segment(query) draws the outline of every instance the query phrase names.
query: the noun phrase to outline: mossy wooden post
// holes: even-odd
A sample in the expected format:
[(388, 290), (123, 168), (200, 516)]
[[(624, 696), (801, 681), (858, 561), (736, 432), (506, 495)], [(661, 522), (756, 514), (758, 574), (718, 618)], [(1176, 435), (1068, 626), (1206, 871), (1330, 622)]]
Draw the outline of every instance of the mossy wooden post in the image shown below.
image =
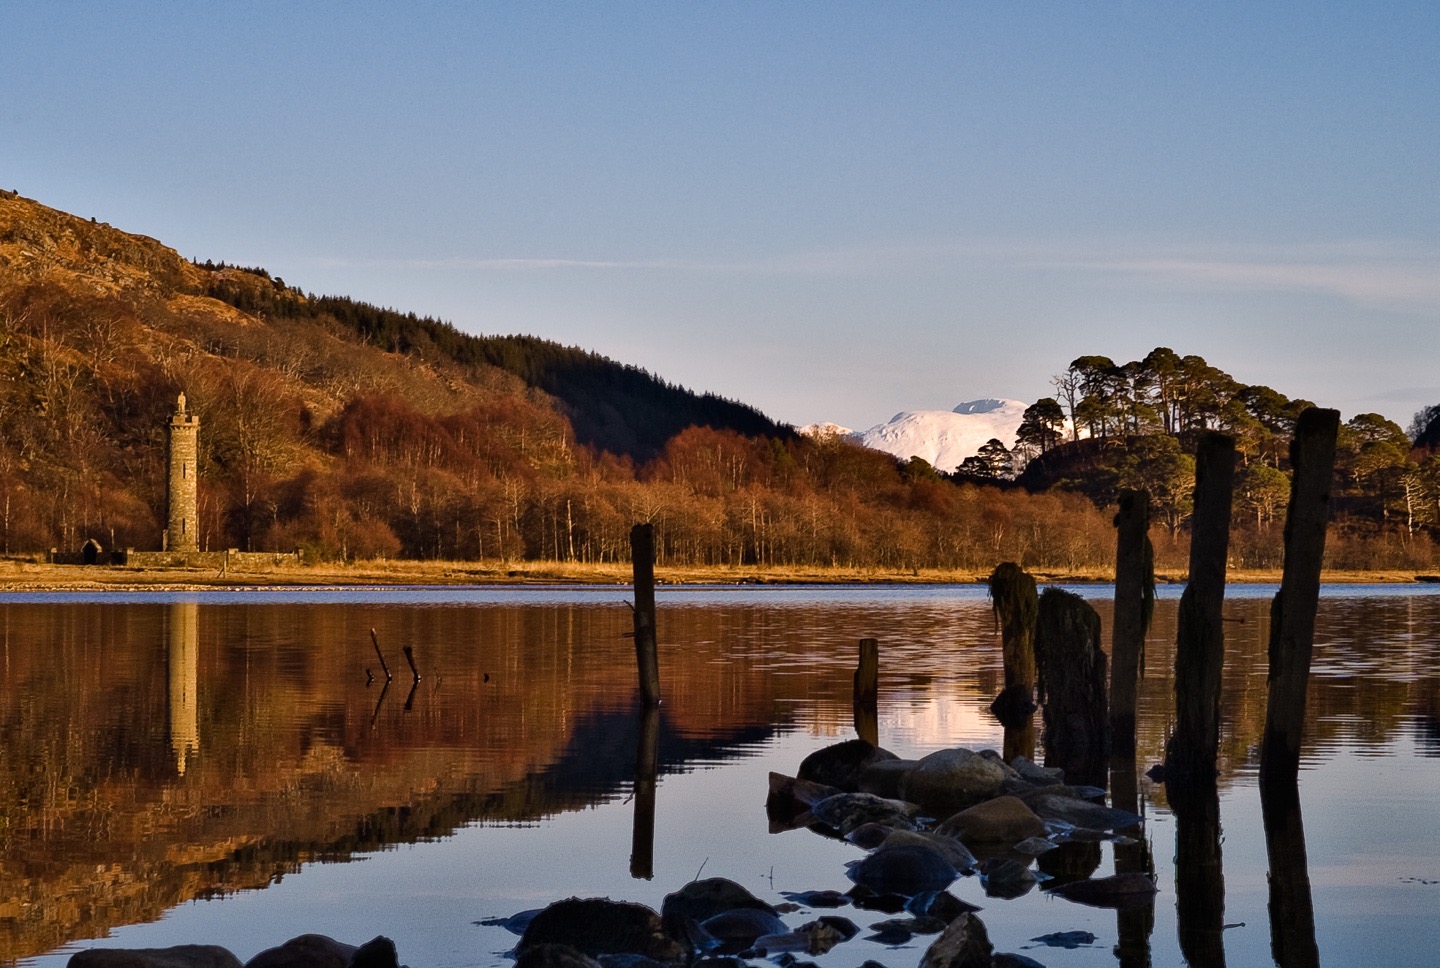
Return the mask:
[(1062, 768), (1069, 783), (1105, 785), (1108, 753), (1108, 719), (1106, 693), (1106, 657), (1100, 646), (1100, 619), (1093, 607), (1079, 596), (1056, 588), (1047, 588), (1038, 601), (1035, 640), (1035, 652), (1038, 669), (1038, 694), (1043, 707), (1045, 766)]
[(1176, 725), (1167, 748), (1167, 784), (1172, 792), (1193, 783), (1213, 785), (1218, 753), (1220, 692), (1224, 641), (1222, 623), (1234, 466), (1234, 440), (1226, 435), (1210, 433), (1201, 438), (1197, 453), (1188, 583), (1179, 604), (1175, 673)]
[(1291, 448), (1293, 479), (1285, 529), (1285, 557), (1280, 591), (1272, 601), (1269, 653), (1268, 696), (1265, 730), (1262, 738), (1260, 776), (1263, 784), (1297, 781), (1324, 547), (1329, 514), (1339, 420), (1337, 410), (1310, 408), (1299, 415)]
[(1118, 511), (1114, 521), (1117, 531), (1117, 546), (1111, 656), (1110, 720), (1112, 747), (1116, 753), (1134, 753), (1138, 681), (1142, 670), (1145, 638), (1154, 602), (1153, 552), (1148, 535), (1148, 493), (1137, 490), (1122, 490), (1118, 496)]
[(873, 638), (860, 639), (858, 664), (854, 676), (853, 704), (855, 728), (859, 737), (878, 747), (878, 640)]
[(1029, 694), (1035, 686), (1036, 676), (1034, 641), (1038, 599), (1035, 580), (1015, 563), (1005, 562), (996, 567), (989, 579), (988, 584), (994, 614), (1001, 626), (1005, 687), (1022, 686)]
[(657, 647), (654, 582), (654, 547), (653, 526), (648, 523), (634, 525), (631, 534), (634, 592), (635, 601), (633, 615), (634, 633), (641, 703), (646, 707), (658, 706), (661, 702)]

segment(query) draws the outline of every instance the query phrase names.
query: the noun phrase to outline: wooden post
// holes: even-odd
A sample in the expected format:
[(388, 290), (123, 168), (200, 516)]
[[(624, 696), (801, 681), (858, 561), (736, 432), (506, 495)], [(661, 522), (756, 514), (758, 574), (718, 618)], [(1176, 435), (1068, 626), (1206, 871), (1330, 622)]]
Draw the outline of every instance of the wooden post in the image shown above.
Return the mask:
[(860, 639), (858, 664), (854, 676), (853, 704), (855, 728), (859, 737), (874, 746), (879, 746), (878, 733), (878, 640), (873, 638)]
[(1001, 625), (1005, 683), (1006, 688), (1021, 686), (1028, 697), (1035, 686), (1036, 676), (1034, 641), (1038, 599), (1034, 578), (1013, 562), (1005, 562), (996, 567), (988, 582), (994, 615)]
[(1137, 698), (1137, 683), (1142, 667), (1145, 637), (1154, 600), (1153, 554), (1148, 535), (1148, 494), (1138, 490), (1122, 490), (1118, 496), (1119, 509), (1115, 519), (1117, 546), (1111, 656), (1110, 721), (1113, 748), (1116, 753), (1134, 753)]
[(654, 586), (654, 547), (653, 526), (648, 523), (634, 525), (631, 532), (631, 542), (634, 584), (634, 633), (641, 703), (646, 707), (657, 707), (661, 703), (655, 618), (656, 614)]
[(1038, 669), (1038, 693), (1043, 707), (1045, 766), (1062, 768), (1069, 783), (1105, 785), (1108, 750), (1108, 721), (1106, 691), (1106, 657), (1100, 646), (1100, 618), (1091, 605), (1077, 595), (1052, 587), (1039, 596), (1035, 638), (1035, 651)]
[(632, 830), (632, 849), (630, 859), (630, 871), (632, 878), (649, 880), (653, 878), (654, 841), (660, 719), (659, 709), (655, 706), (646, 706), (641, 709), (634, 783), (634, 810)]
[(1310, 408), (1299, 415), (1291, 448), (1293, 479), (1285, 529), (1285, 556), (1281, 587), (1271, 607), (1267, 714), (1261, 749), (1260, 780), (1265, 784), (1297, 782), (1316, 615), (1340, 416), (1337, 410)]
[(1222, 612), (1224, 599), (1234, 464), (1234, 441), (1228, 436), (1210, 432), (1201, 439), (1197, 453), (1188, 584), (1180, 600), (1175, 665), (1176, 725), (1167, 748), (1166, 781), (1171, 791), (1192, 783), (1214, 784), (1218, 750), (1219, 709), (1223, 652)]

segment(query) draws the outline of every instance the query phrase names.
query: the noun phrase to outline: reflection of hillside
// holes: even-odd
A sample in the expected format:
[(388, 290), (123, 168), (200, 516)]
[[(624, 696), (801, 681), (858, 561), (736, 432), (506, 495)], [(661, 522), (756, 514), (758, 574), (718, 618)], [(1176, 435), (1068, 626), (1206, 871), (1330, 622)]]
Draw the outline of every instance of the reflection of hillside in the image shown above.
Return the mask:
[[(637, 724), (632, 717), (633, 648), (606, 629), (606, 611), (540, 610), (542, 614), (475, 610), (405, 615), (404, 642), (467, 642), (464, 648), (416, 645), (427, 674), (406, 710), (409, 681), (395, 680), (380, 703), (381, 685), (364, 686), (369, 624), (387, 616), (320, 609), (210, 608), (200, 612), (198, 650), (184, 650), (185, 616), (165, 607), (136, 607), (4, 609), (6, 675), (0, 702), (5, 751), (0, 772), (0, 961), (30, 956), (117, 925), (150, 919), (186, 899), (265, 885), (302, 862), (444, 835), (471, 821), (526, 821), (595, 804), (625, 788), (633, 776)], [(778, 682), (710, 661), (668, 675), (682, 715), (664, 723), (661, 771), (681, 769), (687, 761), (724, 759), (770, 735)], [(400, 619), (380, 634), (398, 652)]]

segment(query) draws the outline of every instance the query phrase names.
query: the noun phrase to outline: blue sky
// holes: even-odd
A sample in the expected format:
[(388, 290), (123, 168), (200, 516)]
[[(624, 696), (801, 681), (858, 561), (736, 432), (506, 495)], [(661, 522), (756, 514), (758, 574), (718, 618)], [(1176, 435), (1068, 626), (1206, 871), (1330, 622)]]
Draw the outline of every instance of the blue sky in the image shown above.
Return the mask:
[(743, 400), (788, 423), (828, 420), (863, 429), (905, 409), (944, 409), (984, 395), (1032, 400), (1050, 393), (1049, 378), (1084, 353), (1134, 360), (1158, 345), (1200, 355), (1238, 378), (1353, 413), (1377, 410), (1404, 426), (1421, 406), (1440, 402), (1440, 4), (1425, 2), (930, 2), (918, 3), (32, 3), (6, 9), (0, 95), (0, 187), (167, 242), (186, 256), (264, 266), (293, 284), (446, 319), (473, 333), (531, 333), (642, 366), (673, 382)]

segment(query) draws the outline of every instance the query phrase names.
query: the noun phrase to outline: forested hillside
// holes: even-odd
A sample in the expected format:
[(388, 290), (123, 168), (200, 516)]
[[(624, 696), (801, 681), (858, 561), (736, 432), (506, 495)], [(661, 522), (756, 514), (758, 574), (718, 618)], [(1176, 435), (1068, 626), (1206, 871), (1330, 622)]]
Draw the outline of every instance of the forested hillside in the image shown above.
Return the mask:
[[(1100, 357), (1083, 357), (1057, 377), (1057, 399), (1036, 402), (1016, 442), (994, 441), (954, 477), (834, 438), (802, 439), (743, 404), (683, 390), (633, 367), (535, 337), (469, 336), (440, 321), (305, 292), (262, 270), (188, 260), (161, 244), (0, 192), (0, 551), (9, 555), (77, 548), (89, 537), (110, 548), (158, 549), (164, 512), (164, 426), (182, 390), (201, 421), (201, 546), (208, 549), (303, 550), (312, 558), (539, 559), (625, 561), (631, 524), (654, 522), (661, 563), (987, 569), (1003, 559), (1064, 571), (1106, 567), (1112, 550), (1109, 500), (1117, 487), (1144, 485), (1157, 496), (1159, 554), (1173, 567), (1184, 561), (1193, 436), (1206, 427), (1236, 433), (1244, 463), (1235, 546), (1237, 566), (1272, 567), (1277, 562), (1289, 426), (1301, 404), (1263, 387), (1244, 387), (1199, 360), (1159, 350), (1139, 363), (1116, 366)], [(1342, 473), (1345, 490), (1332, 557), (1339, 566), (1431, 567), (1435, 561), (1436, 465), (1388, 420), (1364, 414), (1347, 422)], [(1065, 431), (1069, 417), (1089, 435)]]

